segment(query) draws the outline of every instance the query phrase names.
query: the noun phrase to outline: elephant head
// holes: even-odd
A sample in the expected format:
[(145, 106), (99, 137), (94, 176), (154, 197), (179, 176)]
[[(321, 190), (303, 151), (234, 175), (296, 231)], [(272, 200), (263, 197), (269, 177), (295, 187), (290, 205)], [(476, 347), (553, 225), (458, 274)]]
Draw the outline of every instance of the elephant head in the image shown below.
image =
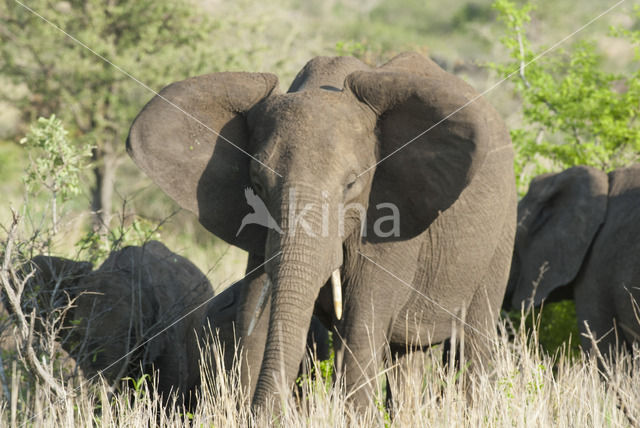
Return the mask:
[(512, 266), (504, 304), (506, 308), (519, 309), (523, 303), (526, 309), (530, 304), (537, 307), (544, 300), (555, 300), (574, 297), (569, 286), (579, 273), (591, 247), (593, 241), (605, 218), (607, 210), (607, 199), (609, 183), (607, 174), (593, 167), (577, 166), (560, 173), (540, 175), (532, 181), (528, 192), (518, 205), (518, 221)]
[[(195, 213), (206, 229), (228, 242), (261, 257), (271, 285), (269, 291), (271, 306), (265, 352), (252, 404), (261, 407), (276, 390), (280, 380), (292, 385), (304, 350), (305, 339), (319, 291), (330, 278), (338, 279), (348, 266), (361, 263), (356, 252), (360, 245), (406, 240), (419, 235), (458, 198), (485, 159), (495, 127), (487, 106), (469, 86), (420, 55), (408, 53), (397, 57), (378, 69), (370, 69), (361, 62), (345, 79), (343, 69), (353, 70), (353, 64), (334, 71), (342, 59), (315, 59), (313, 80), (299, 75), (290, 92), (279, 94), (275, 75), (259, 73), (217, 73), (192, 78), (167, 86), (145, 106), (132, 125), (126, 148), (138, 166), (183, 207)], [(255, 192), (274, 221), (268, 229), (251, 223), (241, 229), (242, 221), (260, 203), (248, 197)], [(333, 63), (333, 68), (319, 69), (317, 64)], [(340, 316), (340, 301), (336, 303), (336, 317)]]
[(168, 399), (170, 392), (187, 393), (199, 383), (199, 351), (195, 332), (200, 333), (206, 311), (205, 302), (214, 297), (210, 283), (200, 270), (186, 259), (172, 252), (159, 242), (152, 241), (140, 247), (128, 247), (112, 253), (98, 269), (92, 271), (91, 263), (74, 261), (57, 257), (35, 256), (27, 270), (33, 267), (36, 272), (30, 287), (37, 292), (39, 307), (44, 311), (54, 310), (65, 304), (68, 299), (73, 299), (73, 305), (65, 317), (65, 326), (69, 334), (61, 338), (63, 348), (75, 359), (85, 376), (91, 378), (100, 372), (108, 382), (116, 382), (124, 376), (139, 377), (139, 370), (151, 374), (153, 369), (159, 370), (158, 390)]

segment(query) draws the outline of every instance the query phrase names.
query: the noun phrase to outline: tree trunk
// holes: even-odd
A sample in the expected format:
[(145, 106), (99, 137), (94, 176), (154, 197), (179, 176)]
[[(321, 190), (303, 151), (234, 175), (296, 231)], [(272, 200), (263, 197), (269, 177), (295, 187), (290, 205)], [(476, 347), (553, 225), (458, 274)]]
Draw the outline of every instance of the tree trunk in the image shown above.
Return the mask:
[(95, 181), (92, 191), (93, 230), (103, 236), (108, 231), (112, 213), (112, 201), (117, 165), (117, 157), (113, 151), (94, 148), (92, 156), (94, 165), (93, 170)]

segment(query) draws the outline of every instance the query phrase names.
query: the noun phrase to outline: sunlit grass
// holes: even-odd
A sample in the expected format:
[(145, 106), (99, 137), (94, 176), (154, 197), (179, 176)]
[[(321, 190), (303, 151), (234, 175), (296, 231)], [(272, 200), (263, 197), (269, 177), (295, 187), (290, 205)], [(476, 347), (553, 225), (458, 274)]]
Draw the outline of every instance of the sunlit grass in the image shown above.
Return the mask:
[(61, 401), (39, 384), (33, 385), (31, 378), (19, 368), (9, 369), (11, 396), (20, 398), (9, 401), (3, 396), (3, 405), (0, 409), (0, 425), (5, 426), (149, 426), (186, 426), (244, 427), (254, 423), (258, 426), (318, 427), (353, 426), (449, 426), (536, 427), (543, 426), (566, 427), (618, 427), (631, 426), (631, 420), (621, 409), (625, 408), (632, 418), (637, 416), (640, 388), (637, 376), (637, 360), (628, 355), (622, 357), (626, 364), (618, 364), (614, 370), (614, 381), (608, 382), (599, 374), (596, 360), (583, 357), (569, 359), (561, 353), (553, 357), (541, 353), (522, 330), (510, 342), (505, 334), (496, 338), (492, 355), (492, 371), (476, 375), (467, 393), (458, 380), (458, 374), (443, 369), (439, 349), (412, 355), (399, 367), (389, 372), (393, 396), (392, 415), (388, 414), (384, 407), (373, 405), (366, 412), (355, 412), (345, 397), (345, 391), (337, 384), (327, 389), (322, 378), (301, 382), (301, 390), (296, 394), (283, 393), (279, 398), (285, 408), (279, 417), (267, 412), (251, 414), (246, 393), (239, 386), (237, 369), (233, 369), (228, 377), (223, 375), (223, 364), (216, 346), (203, 352), (202, 376), (205, 380), (198, 396), (198, 406), (190, 412), (170, 404), (163, 407), (161, 398), (154, 393), (149, 382), (129, 383), (119, 393), (111, 394), (101, 382), (73, 390), (74, 395)]

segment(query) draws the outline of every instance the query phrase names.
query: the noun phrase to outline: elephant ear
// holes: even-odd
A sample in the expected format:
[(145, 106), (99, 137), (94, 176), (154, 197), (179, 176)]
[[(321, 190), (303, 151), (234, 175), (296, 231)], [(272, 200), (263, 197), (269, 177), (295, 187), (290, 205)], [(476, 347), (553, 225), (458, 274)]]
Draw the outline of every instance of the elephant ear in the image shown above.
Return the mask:
[(571, 168), (561, 173), (543, 175), (534, 179), (527, 194), (518, 204), (518, 223), (511, 276), (507, 292), (512, 308), (517, 309), (524, 303), (526, 308), (531, 303), (537, 306), (553, 292), (560, 293), (562, 287), (571, 283), (579, 272), (596, 234), (604, 220), (607, 208), (608, 178), (604, 172), (591, 167), (580, 166)]
[[(381, 161), (376, 167), (369, 205), (367, 224), (370, 229), (377, 222), (376, 213), (387, 214), (384, 210), (374, 208), (383, 203), (396, 205), (400, 218), (399, 239), (411, 238), (426, 230), (439, 214), (451, 206), (470, 182), (486, 157), (496, 133), (489, 118), (496, 113), (483, 99), (476, 99), (477, 93), (463, 81), (443, 70), (432, 61), (415, 54), (403, 54), (378, 70), (369, 72), (357, 71), (347, 77), (345, 86), (361, 101), (367, 104), (376, 114), (380, 149), (379, 157)], [(367, 231), (367, 240), (380, 240), (380, 234)], [(508, 144), (509, 140), (506, 132), (500, 131), (503, 144)]]
[(259, 73), (224, 72), (200, 76), (174, 83), (166, 87), (145, 106), (133, 123), (127, 141), (127, 150), (134, 161), (154, 182), (182, 207), (196, 214), (204, 227), (225, 241), (248, 251), (264, 251), (265, 228), (255, 225), (249, 225), (236, 237), (242, 218), (252, 211), (244, 198), (244, 189), (250, 186), (249, 169), (251, 158), (250, 136), (245, 119), (246, 113), (254, 106), (276, 90), (278, 81), (276, 75)]

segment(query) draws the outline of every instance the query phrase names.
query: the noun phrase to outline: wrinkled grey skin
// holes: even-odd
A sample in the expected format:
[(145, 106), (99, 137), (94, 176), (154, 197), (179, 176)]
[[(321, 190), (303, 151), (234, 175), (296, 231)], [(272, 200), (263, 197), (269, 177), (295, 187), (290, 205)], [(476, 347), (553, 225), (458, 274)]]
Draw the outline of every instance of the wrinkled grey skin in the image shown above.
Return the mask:
[[(201, 329), (207, 306), (195, 309), (201, 304), (212, 298), (214, 294), (210, 283), (197, 267), (186, 259), (172, 252), (159, 242), (151, 241), (141, 247), (130, 246), (112, 253), (98, 269), (92, 271), (92, 264), (57, 257), (37, 256), (31, 260), (36, 272), (32, 285), (39, 288), (39, 310), (47, 311), (66, 303), (67, 297), (75, 299), (74, 306), (66, 316), (65, 325), (71, 328), (71, 334), (63, 338), (62, 345), (76, 360), (86, 377), (92, 377), (100, 372), (110, 384), (125, 376), (139, 378), (141, 365), (143, 373), (153, 374), (152, 366), (158, 371), (158, 390), (167, 399), (172, 391), (187, 396), (199, 382), (199, 357), (196, 334)], [(120, 359), (138, 345), (142, 345), (140, 349), (133, 351), (129, 359)], [(187, 317), (179, 322), (174, 322), (189, 313)]]
[[(212, 331), (218, 338), (223, 351), (224, 364), (228, 371), (234, 367), (236, 355), (234, 351), (239, 343), (242, 342), (237, 324), (239, 320), (246, 318), (250, 315), (242, 313), (243, 307), (242, 297), (246, 295), (251, 281), (246, 278), (233, 284), (216, 296), (207, 307), (205, 323), (208, 321)], [(330, 356), (328, 331), (316, 317), (312, 317), (306, 344), (309, 357), (315, 358), (319, 361), (327, 360)], [(248, 371), (247, 361), (260, 361), (267, 338), (267, 322), (259, 322), (251, 334), (251, 343), (256, 343), (260, 349), (254, 352), (252, 351), (247, 354), (248, 348), (243, 349), (246, 355), (242, 355), (243, 369)], [(268, 302), (262, 318), (268, 320), (270, 309)], [(267, 274), (263, 272), (256, 280), (260, 281), (266, 280)], [(304, 366), (300, 368), (300, 372), (304, 371)]]
[[(631, 297), (637, 301), (640, 296), (640, 266), (638, 259), (640, 244), (638, 237), (640, 218), (640, 166), (635, 166), (616, 170), (608, 174), (591, 167), (574, 167), (558, 174), (545, 174), (534, 179), (527, 194), (518, 205), (518, 223), (512, 269), (504, 304), (505, 308), (519, 310), (521, 306), (540, 305), (543, 300), (550, 302), (565, 299), (575, 299), (579, 331), (586, 334), (585, 321), (599, 341), (598, 348), (605, 355), (609, 355), (609, 348), (615, 345), (614, 326), (620, 341), (627, 348), (640, 336), (640, 327), (634, 315)], [(581, 337), (583, 350), (590, 351), (592, 344), (588, 338)], [(540, 267), (546, 263), (547, 270), (541, 276)]]
[[(495, 110), (468, 85), (418, 54), (405, 52), (375, 70), (351, 57), (316, 57), (303, 68), (286, 94), (278, 93), (276, 76), (265, 73), (214, 73), (171, 84), (145, 106), (132, 125), (126, 147), (136, 164), (181, 206), (194, 212), (205, 227), (219, 237), (250, 252), (247, 271), (266, 272), (273, 284), (270, 291), (271, 312), (258, 321), (268, 330), (263, 360), (249, 360), (242, 381), (251, 388), (254, 408), (266, 406), (281, 385), (292, 386), (304, 351), (305, 338), (313, 313), (338, 332), (336, 343), (346, 384), (358, 406), (371, 405), (376, 373), (382, 364), (387, 342), (394, 349), (406, 349), (408, 345), (438, 343), (450, 336), (452, 315), (466, 314), (465, 333), (471, 359), (478, 364), (486, 353), (506, 285), (515, 230), (516, 204), (511, 145), (507, 130)], [(284, 233), (252, 224), (235, 236), (245, 215), (252, 212), (243, 195), (246, 187), (255, 189)], [(254, 277), (242, 299), (245, 317), (237, 325), (249, 355), (262, 355), (262, 344), (245, 335), (263, 284)], [(345, 313), (339, 322), (333, 314), (328, 278), (335, 269), (341, 269)], [(375, 226), (388, 233), (392, 224), (383, 220), (392, 210), (377, 208), (380, 203), (393, 203), (399, 211), (399, 234), (380, 236)], [(339, 205), (358, 203), (366, 209), (366, 225), (355, 210), (349, 210), (340, 234)], [(312, 233), (307, 233), (295, 218), (301, 215)], [(290, 203), (291, 190), (295, 191), (295, 204)]]

